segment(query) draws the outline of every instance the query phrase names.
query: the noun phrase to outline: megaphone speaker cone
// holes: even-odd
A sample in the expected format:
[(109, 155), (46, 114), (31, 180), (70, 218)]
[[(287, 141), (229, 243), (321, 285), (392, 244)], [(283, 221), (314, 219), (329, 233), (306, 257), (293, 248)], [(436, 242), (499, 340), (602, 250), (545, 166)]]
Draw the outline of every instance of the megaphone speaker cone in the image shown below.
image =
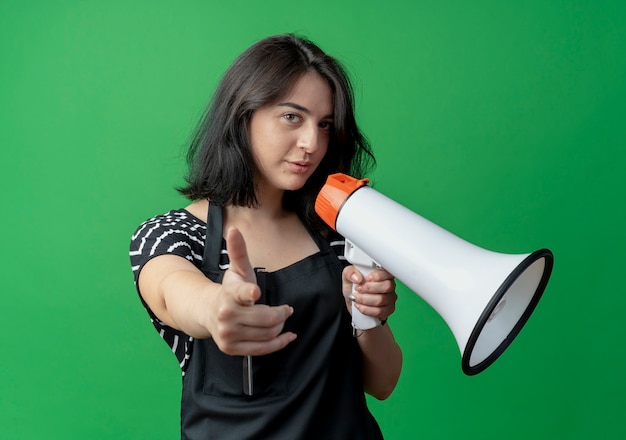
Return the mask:
[(500, 287), (495, 293), (480, 317), (470, 335), (467, 344), (462, 350), (462, 370), (469, 375), (474, 375), (483, 371), (489, 366), (507, 349), (526, 323), (540, 299), (546, 287), (553, 268), (553, 253), (547, 249), (541, 249), (530, 254), (508, 275)]

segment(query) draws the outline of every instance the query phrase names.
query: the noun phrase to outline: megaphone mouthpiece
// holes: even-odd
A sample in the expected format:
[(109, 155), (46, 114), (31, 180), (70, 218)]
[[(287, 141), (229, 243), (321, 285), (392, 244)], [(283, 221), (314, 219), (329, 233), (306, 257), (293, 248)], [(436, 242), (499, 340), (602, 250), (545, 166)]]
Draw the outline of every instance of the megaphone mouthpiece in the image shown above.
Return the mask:
[(339, 173), (328, 176), (326, 183), (316, 200), (315, 209), (317, 213), (327, 225), (336, 230), (336, 221), (341, 207), (353, 192), (369, 183), (369, 179), (356, 179), (347, 175)]

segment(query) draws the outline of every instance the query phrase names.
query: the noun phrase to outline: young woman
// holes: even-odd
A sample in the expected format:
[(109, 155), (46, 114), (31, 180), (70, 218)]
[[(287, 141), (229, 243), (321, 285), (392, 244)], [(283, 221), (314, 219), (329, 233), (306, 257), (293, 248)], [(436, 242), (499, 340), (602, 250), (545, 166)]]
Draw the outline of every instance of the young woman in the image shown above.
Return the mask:
[(389, 325), (353, 332), (350, 315), (352, 301), (366, 315), (378, 317), (384, 323), (395, 310), (395, 282), (390, 273), (378, 269), (365, 278), (342, 258), (344, 240), (323, 224), (314, 211), (315, 198), (330, 173), (342, 172), (361, 177), (374, 158), (355, 121), (351, 83), (340, 64), (310, 41), (288, 34), (263, 39), (244, 52), (225, 73), (190, 146), (187, 185), (179, 190), (193, 202), (189, 206), (146, 220), (132, 237), (130, 255), (137, 289), (155, 327), (177, 355), (183, 374), (181, 417), (181, 437), (187, 439), (225, 438), (284, 439), (322, 438), (335, 439), (382, 439), (378, 425), (367, 408), (364, 392), (383, 400), (395, 389), (403, 358)]

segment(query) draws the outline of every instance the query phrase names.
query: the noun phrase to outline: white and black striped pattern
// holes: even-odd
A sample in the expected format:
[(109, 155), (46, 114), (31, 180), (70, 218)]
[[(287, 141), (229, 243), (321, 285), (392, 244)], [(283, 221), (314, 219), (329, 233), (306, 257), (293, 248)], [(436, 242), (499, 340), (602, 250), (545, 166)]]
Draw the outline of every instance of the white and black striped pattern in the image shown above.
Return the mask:
[(205, 240), (206, 240), (206, 224), (182, 209), (171, 211), (165, 214), (156, 216), (143, 222), (132, 236), (131, 241), (130, 255), (132, 268), (136, 278), (142, 265), (155, 256), (165, 254), (174, 254), (184, 257), (199, 267), (201, 266)]
[[(204, 250), (206, 238), (206, 224), (183, 209), (179, 209), (154, 217), (143, 222), (131, 238), (130, 257), (136, 288), (139, 274), (143, 266), (151, 259), (157, 256), (167, 254), (177, 255), (187, 259), (200, 269), (202, 264)], [(194, 339), (185, 333), (170, 327), (157, 318), (140, 296), (142, 303), (149, 314), (153, 325), (178, 359), (183, 376), (186, 368), (192, 353)], [(346, 261), (343, 255), (345, 242), (342, 237), (336, 235), (328, 240), (331, 247), (345, 266)], [(224, 239), (222, 239), (222, 248), (220, 256), (219, 269), (226, 270), (229, 266), (229, 261)]]
[[(143, 222), (132, 236), (129, 253), (136, 287), (139, 274), (143, 266), (151, 259), (159, 255), (172, 254), (185, 258), (199, 268), (201, 267), (206, 236), (206, 224), (183, 209), (156, 216)], [(143, 304), (150, 316), (152, 323), (161, 336), (175, 354), (184, 375), (188, 361), (191, 355), (193, 344), (193, 338), (178, 330), (171, 328), (158, 319), (142, 299)]]

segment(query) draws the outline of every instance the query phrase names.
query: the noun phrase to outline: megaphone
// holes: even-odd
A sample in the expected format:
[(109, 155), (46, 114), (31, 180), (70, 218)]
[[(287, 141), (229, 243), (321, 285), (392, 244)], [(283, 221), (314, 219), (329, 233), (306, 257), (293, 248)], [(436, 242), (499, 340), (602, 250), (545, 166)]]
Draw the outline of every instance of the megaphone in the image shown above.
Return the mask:
[[(329, 175), (315, 202), (316, 213), (330, 226), (346, 238), (345, 257), (365, 275), (378, 267), (383, 267), (433, 307), (449, 326), (462, 354), (462, 371), (468, 375), (475, 375), (485, 370), (505, 351), (526, 323), (544, 292), (552, 271), (554, 257), (550, 250), (544, 248), (528, 254), (505, 254), (490, 251), (471, 244), (422, 217), (370, 187), (368, 179), (357, 179), (344, 174)], [(378, 325), (374, 318), (363, 315), (353, 307), (353, 326), (364, 330)]]

